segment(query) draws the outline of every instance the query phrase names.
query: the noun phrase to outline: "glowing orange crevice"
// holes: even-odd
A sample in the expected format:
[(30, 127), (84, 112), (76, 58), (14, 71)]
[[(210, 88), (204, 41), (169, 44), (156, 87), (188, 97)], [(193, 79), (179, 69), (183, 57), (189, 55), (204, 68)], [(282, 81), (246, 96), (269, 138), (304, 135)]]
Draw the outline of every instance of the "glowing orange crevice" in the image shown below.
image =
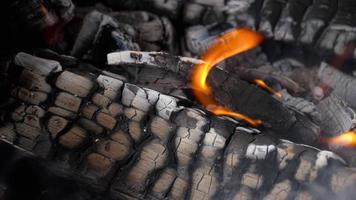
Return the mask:
[(349, 147), (356, 147), (356, 132), (352, 131), (351, 131), (344, 133), (338, 136), (329, 138), (322, 138), (321, 141), (332, 145), (346, 146)]
[(244, 28), (236, 29), (223, 35), (217, 39), (213, 45), (203, 54), (201, 59), (205, 62), (204, 63), (196, 65), (192, 75), (192, 85), (194, 90), (194, 94), (198, 101), (210, 111), (215, 114), (220, 116), (224, 115), (234, 117), (241, 119), (254, 126), (262, 125), (262, 121), (258, 119), (254, 119), (225, 107), (219, 106), (217, 102), (215, 101), (211, 87), (207, 83), (207, 78), (210, 72), (216, 64), (228, 58), (238, 54), (242, 53), (258, 46), (263, 40), (263, 36), (257, 32)]

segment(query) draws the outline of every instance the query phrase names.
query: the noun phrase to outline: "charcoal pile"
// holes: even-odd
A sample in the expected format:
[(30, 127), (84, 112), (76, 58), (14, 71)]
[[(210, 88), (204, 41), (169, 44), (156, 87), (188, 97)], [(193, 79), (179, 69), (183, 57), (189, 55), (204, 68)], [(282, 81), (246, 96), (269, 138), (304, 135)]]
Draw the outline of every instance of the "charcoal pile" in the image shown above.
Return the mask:
[[(354, 199), (356, 184), (356, 17), (354, 0), (272, 0), (112, 0), (16, 0), (3, 2), (0, 20), (3, 26), (0, 51), (0, 88), (3, 93), (0, 98), (0, 199), (9, 200), (25, 199), (68, 200), (170, 199), (174, 200), (191, 199), (282, 199)], [(249, 33), (261, 39), (253, 46)], [(205, 91), (196, 86), (203, 82)], [(206, 71), (198, 71), (208, 66), (212, 68)]]

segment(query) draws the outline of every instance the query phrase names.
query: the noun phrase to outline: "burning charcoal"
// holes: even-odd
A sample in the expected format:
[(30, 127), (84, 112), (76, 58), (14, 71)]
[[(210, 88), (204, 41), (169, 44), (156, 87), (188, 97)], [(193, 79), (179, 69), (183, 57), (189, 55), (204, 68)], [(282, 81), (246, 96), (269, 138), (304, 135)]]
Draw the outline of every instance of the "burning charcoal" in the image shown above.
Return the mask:
[[(177, 58), (171, 61), (169, 55), (160, 53), (156, 53), (130, 52), (119, 52), (117, 53), (113, 53), (108, 55), (108, 62), (109, 64), (123, 65), (127, 64), (135, 66), (144, 65), (162, 69), (161, 71), (169, 70), (177, 73), (182, 75), (182, 80), (190, 81), (183, 78), (191, 73), (188, 67), (180, 68), (179, 61), (177, 64)], [(235, 100), (230, 102), (229, 106), (235, 106), (239, 104), (238, 102), (241, 100), (241, 106), (244, 111), (249, 113), (254, 112), (258, 116), (263, 113), (267, 113), (267, 109), (268, 110), (272, 103), (266, 103), (266, 105), (258, 109), (253, 109), (246, 108), (246, 105), (242, 106), (244, 102), (249, 101), (253, 101), (254, 97), (250, 96), (254, 94), (257, 96), (265, 93), (263, 92), (260, 94), (257, 87), (251, 86), (243, 81), (239, 80), (238, 82), (241, 82), (241, 86), (236, 88), (236, 83), (230, 85), (234, 85), (234, 87), (228, 87), (232, 90), (227, 89), (225, 93), (220, 89), (215, 91), (219, 99), (216, 100), (224, 102), (227, 99), (225, 95), (228, 95), (233, 90), (241, 90), (242, 94), (245, 86), (247, 88), (252, 87), (245, 90), (251, 92), (251, 95), (246, 95), (252, 99), (244, 101), (242, 97), (238, 97), (239, 100)], [(154, 75), (151, 69), (147, 69), (147, 74), (145, 70), (144, 70), (138, 74), (139, 76), (138, 80), (142, 79), (146, 81), (137, 81), (140, 83), (147, 81), (154, 82), (149, 80), (164, 80), (156, 70)], [(311, 143), (316, 142), (316, 137), (319, 133), (319, 130), (316, 125), (311, 125), (309, 132), (302, 134), (311, 134), (305, 142), (309, 142)], [(281, 108), (281, 112), (286, 114), (289, 118), (291, 124), (295, 123), (295, 116), (285, 109), (282, 104), (275, 101), (276, 107)], [(143, 84), (149, 87), (152, 87), (160, 91), (167, 91), (160, 82), (156, 82), (157, 85), (153, 84)], [(299, 86), (291, 80), (287, 79), (287, 81), (283, 81), (288, 84), (292, 83), (292, 86), (297, 85), (297, 89), (299, 89)], [(302, 122), (308, 120), (307, 118), (303, 119), (301, 116), (298, 123), (307, 123), (307, 122)], [(276, 119), (275, 125), (272, 125), (273, 127), (282, 130), (285, 128), (279, 127), (277, 128), (277, 121), (280, 119)], [(268, 97), (274, 102), (272, 97), (268, 95), (263, 98), (266, 102)], [(256, 108), (256, 105), (262, 105), (261, 102), (252, 105)], [(299, 131), (300, 127), (296, 127), (294, 130), (300, 133)], [(226, 73), (224, 72), (219, 72), (217, 76), (223, 78), (220, 73)], [(267, 115), (263, 119), (272, 120)], [(275, 114), (277, 108), (271, 108)], [(223, 88), (229, 86), (225, 82)], [(212, 84), (221, 84), (218, 80), (217, 82)], [(229, 76), (231, 77), (238, 78), (238, 75), (234, 76)], [(172, 81), (175, 80), (174, 77), (170, 77)], [(186, 87), (184, 82), (178, 85), (183, 85)], [(175, 68), (168, 68), (167, 65), (173, 67)], [(259, 112), (262, 108), (264, 111), (260, 113)], [(147, 78), (147, 76), (152, 77), (151, 79)], [(217, 69), (214, 71), (218, 71), (221, 69)], [(274, 76), (279, 77), (278, 74)], [(309, 122), (308, 123), (313, 124), (313, 122)], [(188, 61), (192, 59), (186, 60)], [(217, 80), (211, 79), (215, 81)]]
[(175, 52), (175, 41), (173, 41), (174, 37), (174, 29), (171, 23), (168, 18), (164, 17), (159, 17), (151, 13), (146, 12), (142, 11), (134, 11), (130, 12), (119, 12), (111, 13), (111, 16), (121, 23), (133, 25), (136, 32), (134, 37), (137, 42), (142, 50), (151, 51), (158, 51), (163, 50), (171, 52)]
[[(218, 82), (213, 82), (213, 87), (219, 87), (220, 89), (216, 91), (217, 100), (225, 105), (226, 101), (233, 97), (226, 97), (225, 95), (233, 94), (235, 90), (241, 91), (236, 94), (236, 100), (230, 102), (227, 106), (245, 105), (240, 108), (252, 116), (262, 117), (262, 113), (273, 112), (273, 115), (280, 116), (283, 112), (287, 116), (280, 118), (278, 117), (272, 120), (268, 117), (271, 113), (267, 114), (262, 118), (268, 120), (268, 123), (273, 123), (272, 127), (277, 129), (280, 131), (285, 129), (281, 126), (281, 124), (286, 125), (287, 121), (289, 121), (291, 126), (299, 120), (302, 120), (297, 123), (309, 123), (311, 127), (304, 127), (310, 131), (310, 133), (303, 129), (305, 133), (299, 132), (300, 127), (297, 127), (293, 130), (300, 134), (305, 134), (304, 139), (309, 133), (313, 140), (302, 141), (305, 142), (316, 142), (316, 136), (319, 135), (319, 128), (311, 122), (307, 122), (309, 119), (301, 117), (298, 119), (280, 103), (276, 101), (266, 93), (261, 91), (257, 88), (243, 81), (239, 80), (237, 82), (231, 82), (231, 87), (229, 82), (224, 82), (224, 86), (218, 86), (220, 78), (226, 78), (225, 72), (217, 72), (221, 69), (216, 69), (216, 74), (212, 73), (212, 77), (221, 77), (217, 80), (213, 78), (211, 79)], [(161, 71), (165, 71), (168, 70), (179, 73), (183, 75), (182, 80), (186, 80), (184, 77), (190, 72), (182, 71), (178, 68), (171, 69), (166, 67), (167, 66), (162, 67), (162, 64), (169, 60), (162, 63), (161, 59), (156, 64), (157, 55), (161, 55), (168, 59), (169, 57), (165, 54), (154, 54), (127, 52), (120, 52), (118, 53), (113, 53), (108, 55), (108, 63), (111, 64), (122, 64), (120, 65), (129, 64), (135, 66), (144, 65), (158, 68), (162, 68)], [(153, 80), (164, 80), (154, 69), (155, 74), (148, 73), (153, 70), (148, 68), (147, 73), (141, 72), (138, 79), (146, 80), (146, 76), (150, 74), (148, 77), (154, 77)], [(261, 105), (261, 108), (257, 109), (252, 109), (248, 108), (244, 102), (251, 102), (255, 94), (256, 96), (256, 101), (260, 102), (252, 105), (255, 107)], [(161, 86), (158, 81), (157, 85), (153, 84), (143, 84), (149, 87), (152, 87), (161, 91), (168, 91), (163, 87), (168, 85)], [(246, 93), (252, 93), (246, 96), (252, 99), (244, 100), (244, 97), (240, 97), (239, 94), (243, 94), (246, 86)], [(266, 105), (257, 99), (260, 99), (259, 94), (264, 96), (260, 98), (265, 100)], [(167, 63), (172, 63), (172, 66), (182, 66), (176, 64), (177, 61)], [(234, 79), (238, 78), (238, 75), (234, 76), (230, 76), (229, 79)], [(289, 119), (282, 123), (277, 121), (281, 119)], [(172, 80), (175, 80), (174, 77), (167, 76)], [(225, 91), (224, 87), (230, 87)], [(276, 107), (271, 108), (272, 103)], [(186, 87), (186, 83), (181, 83)], [(254, 111), (254, 115), (250, 113)], [(237, 84), (241, 86), (236, 87)], [(297, 137), (296, 134), (293, 138)], [(150, 82), (148, 78), (147, 82)], [(175, 85), (173, 88), (177, 88)], [(259, 111), (263, 109), (263, 112)], [(138, 83), (143, 83), (139, 81)], [(292, 127), (286, 128), (289, 129)]]
[[(321, 120), (321, 114), (316, 105), (312, 102), (305, 100), (304, 98), (296, 97), (291, 96), (288, 92), (284, 90), (285, 91), (281, 91), (282, 97), (283, 95), (283, 101), (282, 99), (283, 104), (293, 109), (294, 110), (296, 110), (309, 116), (316, 122), (322, 121)], [(329, 122), (328, 120), (327, 123)]]
[(223, 23), (225, 24), (220, 24), (205, 26), (197, 25), (199, 26), (193, 26), (186, 29), (184, 40), (185, 40), (184, 47), (187, 52), (183, 52), (186, 54), (191, 55), (189, 56), (196, 55), (200, 55), (207, 50), (210, 45), (214, 42), (217, 37), (217, 34), (224, 32), (232, 28), (233, 27), (232, 25), (228, 23)]
[(183, 13), (183, 18), (184, 22), (191, 25), (195, 25), (199, 24), (206, 25), (216, 23), (221, 23), (225, 21), (226, 17), (224, 11), (225, 13), (225, 2), (220, 0), (216, 1), (207, 1), (196, 0), (189, 2), (185, 3)]
[(329, 137), (338, 135), (347, 131), (353, 128), (355, 124), (355, 113), (341, 101), (333, 95), (324, 98), (315, 103), (310, 102), (302, 98), (294, 97), (285, 92), (286, 91), (282, 92), (283, 98), (283, 104), (293, 109), (306, 114), (311, 117), (316, 124), (320, 127), (322, 137)]
[(286, 58), (276, 61), (272, 64), (268, 61), (268, 57), (258, 48), (233, 57), (226, 60), (224, 64), (221, 68), (226, 71), (232, 73), (236, 72), (237, 76), (243, 80), (253, 83), (257, 78), (262, 80), (267, 79), (273, 80), (278, 82), (281, 86), (294, 94), (300, 94), (305, 92), (304, 84), (301, 84), (300, 78), (296, 80), (291, 79), (301, 72), (299, 71), (304, 71), (304, 65), (298, 61), (290, 58)]
[(151, 46), (150, 43), (153, 42), (157, 42), (158, 44), (163, 41), (165, 41), (162, 45), (166, 46), (163, 48), (171, 50), (169, 51), (173, 53), (173, 28), (168, 19), (164, 18), (160, 19), (157, 19), (150, 21), (146, 23), (139, 24), (136, 28), (138, 29), (139, 35), (140, 40), (143, 40), (147, 42), (145, 43), (140, 43), (143, 47), (143, 49), (155, 51), (153, 50), (161, 50), (159, 46), (158, 49), (154, 48), (155, 45)]
[[(306, 93), (311, 93), (312, 88), (318, 84), (316, 76), (316, 72), (314, 68), (307, 68), (307, 64), (304, 63), (298, 60), (291, 58), (286, 58), (276, 61), (272, 64), (272, 68), (271, 70), (273, 74), (281, 75), (287, 77), (293, 82), (295, 82), (295, 84), (289, 84), (290, 88), (295, 88), (289, 91), (295, 91), (294, 95), (299, 95), (306, 95)], [(262, 71), (267, 69), (263, 67), (258, 70)]]
[(260, 13), (260, 10), (262, 6), (262, 1), (258, 0), (228, 0), (226, 6), (226, 11), (228, 16), (228, 20), (231, 21), (236, 21), (240, 26), (244, 26), (249, 27), (253, 29), (256, 29), (256, 24), (260, 17), (256, 15)]
[[(313, 91), (307, 91), (307, 93), (313, 93), (315, 99), (313, 101), (314, 103), (310, 102), (303, 98), (290, 96), (286, 91), (282, 92), (282, 103), (310, 116), (313, 120), (321, 129), (323, 136), (333, 135), (337, 135), (353, 128), (354, 124), (354, 116), (353, 111), (349, 107), (345, 105), (343, 101), (338, 99), (338, 97), (334, 95), (330, 95), (326, 94), (321, 87), (315, 87)], [(281, 60), (274, 63), (273, 68), (268, 69), (264, 67), (258, 70), (261, 75), (264, 71), (266, 75), (273, 74), (278, 75), (276, 77), (281, 77), (280, 73), (297, 80), (302, 84), (308, 86), (304, 89), (308, 89), (314, 84), (318, 84), (316, 80), (312, 80), (315, 75), (305, 75), (308, 77), (303, 80), (300, 78), (305, 70), (303, 64), (293, 59), (284, 59), (286, 60)], [(293, 89), (293, 84), (285, 84), (288, 83), (292, 83), (294, 82), (285, 82), (289, 79), (277, 79), (275, 80), (280, 80), (282, 84), (292, 91), (298, 91)], [(305, 97), (307, 95), (301, 95)]]
[(322, 63), (319, 69), (318, 73), (318, 77), (322, 83), (326, 85), (332, 89), (332, 93), (339, 97), (340, 99), (344, 101), (348, 104), (354, 109), (356, 108), (356, 104), (354, 100), (356, 97), (356, 91), (355, 78), (339, 71), (326, 63)]
[(329, 21), (331, 21), (337, 9), (337, 0), (316, 0), (313, 4), (310, 9), (305, 16), (301, 25), (301, 31), (299, 36), (299, 40), (303, 43), (308, 44), (313, 44), (317, 38), (321, 33), (321, 31), (325, 28)]
[(145, 52), (125, 51), (108, 54), (108, 64), (113, 66), (118, 65), (128, 71), (133, 67), (135, 67), (139, 70), (134, 70), (133, 74), (134, 80), (130, 80), (130, 82), (153, 89), (157, 90), (164, 93), (185, 98), (185, 92), (181, 89), (190, 89), (189, 82), (189, 77), (195, 64), (201, 63), (202, 61), (195, 59), (184, 57), (173, 56), (169, 54), (160, 52)]
[[(143, 199), (318, 199), (326, 197), (332, 199), (350, 199), (355, 196), (356, 178), (355, 140), (356, 111), (354, 77), (335, 69), (325, 62), (330, 62), (329, 56), (339, 53), (335, 66), (347, 59), (348, 54), (356, 53), (352, 44), (356, 38), (355, 3), (351, 0), (142, 0), (123, 1), (106, 0), (74, 1), (79, 7), (75, 8), (71, 0), (16, 0), (5, 4), (5, 28), (17, 33), (10, 36), (17, 41), (4, 56), (0, 51), (0, 60), (11, 60), (10, 64), (0, 62), (0, 76), (9, 79), (4, 85), (9, 94), (4, 104), (0, 103), (0, 161), (0, 176), (10, 173), (0, 186), (0, 196), (4, 184), (4, 198), (16, 197), (16, 181), (15, 172), (27, 169), (27, 159), (37, 158), (52, 170), (51, 174), (75, 180), (69, 184), (80, 184), (94, 196), (89, 196), (76, 187), (66, 192), (60, 187), (55, 190), (47, 169), (43, 171), (43, 177), (37, 178), (37, 172), (29, 169), (34, 188), (38, 180), (43, 185), (30, 191), (38, 198), (49, 199)], [(22, 155), (1, 150), (3, 142), (27, 155), (24, 163)], [(18, 47), (36, 55), (19, 52), (12, 60), (5, 57), (18, 51)], [(37, 39), (22, 37), (16, 40), (18, 34), (36, 33)], [(252, 30), (260, 30), (267, 38), (260, 34)], [(23, 46), (21, 38), (28, 40)], [(43, 165), (35, 165), (41, 170)]]
[(282, 87), (295, 94), (299, 94), (305, 92), (305, 91), (306, 90), (293, 80), (289, 78), (289, 77), (285, 75), (280, 73), (279, 71), (275, 71), (272, 69), (267, 69), (267, 67), (262, 67), (258, 69), (242, 69), (238, 70), (238, 76), (243, 80), (247, 81), (252, 82), (257, 79), (264, 79), (265, 77), (269, 77), (277, 81)]
[[(304, 44), (310, 45), (316, 48), (321, 47), (324, 51), (319, 53), (330, 54), (327, 52), (332, 52), (332, 55), (337, 54), (342, 54), (346, 50), (354, 49), (353, 43), (356, 38), (354, 27), (356, 27), (354, 16), (352, 12), (355, 6), (352, 0), (342, 0), (338, 1), (332, 0), (302, 1), (304, 0), (282, 1), (278, 0), (248, 1), (232, 0), (227, 2), (227, 14), (232, 13), (227, 20), (232, 22), (231, 17), (236, 16), (236, 26), (249, 26), (253, 28), (256, 22), (260, 25), (256, 28), (268, 37), (272, 37), (276, 40), (291, 43), (296, 40)], [(241, 11), (247, 11), (241, 13)]]
[(49, 49), (41, 49), (37, 51), (36, 50), (35, 54), (40, 57), (43, 58), (54, 60), (59, 62), (63, 67), (67, 67), (72, 68), (76, 67), (78, 63), (78, 60), (74, 57), (71, 56), (58, 54), (58, 53)]
[[(95, 11), (86, 16), (82, 29), (72, 50), (72, 55), (77, 56), (82, 56), (89, 50), (89, 58), (96, 60), (103, 61), (107, 53), (109, 52), (121, 50), (138, 50), (139, 48), (135, 42), (137, 41), (139, 45), (142, 49), (152, 51), (163, 50), (167, 50), (171, 52), (175, 51), (173, 40), (174, 31), (170, 22), (167, 18), (161, 17), (145, 12), (138, 11), (136, 12), (129, 12), (111, 13), (110, 16), (102, 14), (96, 11)], [(135, 24), (133, 27), (128, 24)], [(85, 30), (88, 28), (92, 30)]]
[(203, 62), (203, 61), (196, 59), (184, 57), (173, 56), (169, 54), (160, 52), (145, 52), (125, 51), (118, 52), (107, 54), (107, 60), (109, 65), (120, 65), (147, 66), (161, 68), (165, 70), (169, 70), (179, 74), (185, 76), (189, 75), (194, 65), (198, 64)]
[(299, 29), (300, 23), (306, 11), (313, 1), (311, 0), (302, 0), (300, 1), (289, 1), (286, 6), (282, 12), (279, 22), (276, 25), (274, 35), (275, 39), (279, 40), (288, 41), (294, 41), (299, 33)]
[[(103, 59), (103, 55), (106, 55), (106, 51), (120, 50), (124, 49), (125, 50), (130, 49), (134, 50), (137, 49), (137, 45), (135, 45), (129, 35), (126, 34), (129, 27), (118, 24), (113, 18), (107, 15), (101, 13), (97, 11), (91, 11), (85, 18), (81, 29), (71, 52), (72, 55), (76, 57), (81, 57), (89, 53), (90, 58), (96, 59)], [(110, 46), (104, 46), (108, 44), (108, 42)], [(111, 46), (114, 45), (114, 47)]]
[(355, 125), (356, 120), (354, 111), (350, 108), (343, 102), (334, 95), (331, 95), (318, 102), (317, 107), (321, 114), (321, 118), (319, 123), (324, 137), (336, 136), (348, 131), (352, 129)]
[(261, 21), (259, 25), (259, 31), (263, 32), (267, 37), (273, 37), (274, 32), (274, 28), (278, 22), (278, 21), (283, 9), (287, 2), (287, 0), (282, 1), (276, 0), (265, 0), (261, 11)]
[(356, 24), (356, 14), (353, 12), (356, 8), (356, 2), (351, 0), (339, 0), (338, 3), (338, 9), (336, 14), (334, 18), (321, 37), (319, 41), (319, 46), (326, 49), (331, 50), (335, 53), (339, 54), (343, 53), (345, 49), (356, 39), (356, 30), (355, 32)]
[[(228, 73), (215, 68), (210, 76), (209, 81), (214, 90), (215, 98), (220, 104), (228, 107), (235, 111), (238, 111), (248, 116), (252, 116), (256, 119), (260, 119), (266, 122), (271, 129), (278, 133), (288, 132), (289, 136), (285, 137), (293, 137), (293, 139), (298, 138), (304, 140), (299, 142), (307, 143), (311, 144), (317, 142), (316, 140), (319, 135), (319, 128), (309, 119), (289, 110), (281, 103), (259, 88), (239, 79), (238, 77), (229, 75)], [(302, 128), (303, 124), (309, 124), (309, 125)], [(269, 116), (277, 116), (272, 118)]]
[[(311, 141), (311, 133), (306, 133), (313, 125), (303, 115), (293, 114), (278, 104), (269, 95), (234, 78), (234, 87), (238, 86), (238, 90), (245, 91), (245, 95), (239, 95), (234, 101), (239, 102), (238, 98), (248, 97), (244, 106), (262, 109), (277, 118), (269, 121), (274, 127), (261, 131), (251, 128), (229, 118), (214, 116), (192, 104), (182, 105), (180, 99), (129, 83), (101, 74), (99, 69), (93, 72), (84, 71), (78, 72), (60, 71), (58, 76), (51, 76), (46, 79), (47, 83), (56, 90), (45, 104), (34, 107), (23, 103), (22, 98), (17, 98), (19, 106), (12, 111), (20, 121), (8, 121), (0, 132), (4, 139), (8, 138), (27, 152), (42, 156), (57, 169), (55, 173), (66, 177), (70, 176), (87, 187), (93, 193), (119, 199), (128, 197), (141, 198), (149, 196), (161, 199), (166, 197), (178, 199), (196, 199), (198, 194), (210, 199), (218, 195), (223, 198), (249, 196), (258, 198), (281, 196), (280, 188), (285, 189), (283, 195), (296, 192), (291, 184), (309, 184), (327, 190), (333, 195), (341, 195), (340, 190), (356, 185), (354, 168), (349, 168), (341, 158), (332, 153), (278, 139), (279, 136), (288, 137), (303, 137)], [(56, 111), (46, 120), (47, 112), (55, 106), (81, 117), (58, 116)], [(321, 195), (319, 190), (307, 190), (302, 194), (315, 196)], [(276, 124), (285, 127), (283, 135), (274, 132)], [(13, 129), (15, 140), (5, 134), (4, 129)], [(231, 84), (230, 76), (222, 87), (222, 91)], [(53, 137), (46, 145), (42, 136)], [(55, 150), (56, 154), (43, 154), (45, 148), (47, 153)], [(271, 113), (265, 104), (273, 105)], [(297, 130), (304, 132), (305, 135), (293, 133)], [(166, 55), (157, 53), (149, 56), (162, 56)], [(225, 80), (225, 75), (221, 74), (217, 76)], [(342, 186), (336, 180), (344, 180)], [(255, 96), (260, 102), (252, 101)], [(148, 58), (144, 52), (142, 58)], [(97, 78), (88, 80), (88, 76)], [(71, 84), (62, 80), (71, 80)], [(333, 185), (331, 189), (325, 185)], [(92, 89), (95, 84), (98, 88)]]
[(21, 52), (16, 55), (15, 60), (15, 64), (23, 67), (31, 71), (40, 75), (44, 75), (45, 76), (50, 74), (51, 73), (58, 72), (62, 70), (62, 67), (59, 62), (51, 60), (41, 58), (33, 56), (32, 55)]
[(114, 22), (114, 20), (107, 16), (97, 11), (93, 11), (84, 18), (84, 20), (81, 31), (80, 31), (76, 41), (71, 52), (72, 56), (80, 57), (84, 55), (91, 47), (95, 41), (96, 38), (100, 32), (100, 29), (102, 29), (104, 25), (108, 24), (114, 27), (115, 27), (119, 26)]
[(213, 42), (216, 38), (216, 36), (211, 37), (206, 27), (202, 26), (198, 25), (200, 26), (195, 26), (187, 28), (184, 40), (184, 44), (185, 50), (184, 54), (193, 55), (199, 55), (208, 49), (208, 48)]
[(275, 61), (272, 65), (273, 69), (289, 77), (293, 76), (294, 73), (296, 73), (296, 71), (301, 70), (305, 68), (305, 64), (295, 59), (291, 58), (283, 58), (283, 59)]
[(243, 68), (249, 68), (253, 69), (258, 68), (262, 66), (269, 65), (269, 63), (267, 55), (263, 52), (262, 48), (256, 47), (256, 48), (238, 55), (239, 56), (234, 56), (226, 60), (224, 64), (224, 69), (227, 70), (237, 70)]

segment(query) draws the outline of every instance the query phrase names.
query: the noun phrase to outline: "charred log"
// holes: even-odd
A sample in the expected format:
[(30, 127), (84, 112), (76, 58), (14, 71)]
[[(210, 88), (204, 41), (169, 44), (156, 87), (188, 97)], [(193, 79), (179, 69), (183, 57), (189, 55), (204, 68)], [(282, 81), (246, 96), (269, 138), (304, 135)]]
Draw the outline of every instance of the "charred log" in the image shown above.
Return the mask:
[[(14, 97), (23, 103), (11, 113), (12, 119), (0, 129), (0, 135), (5, 140), (53, 163), (57, 173), (73, 176), (78, 181), (85, 183), (95, 191), (108, 192), (112, 198), (128, 199), (155, 198), (162, 199), (166, 197), (174, 199), (188, 198), (223, 199), (236, 197), (265, 198), (281, 198), (305, 196), (316, 198), (326, 193), (340, 197), (347, 188), (355, 187), (354, 168), (347, 168), (341, 158), (332, 153), (278, 139), (269, 131), (260, 132), (242, 125), (233, 120), (222, 117), (216, 117), (194, 106), (187, 107), (179, 106), (181, 100), (152, 90), (127, 83), (115, 78), (103, 75), (65, 71), (52, 72), (58, 76), (51, 76), (41, 73), (51, 87), (51, 92), (42, 92), (48, 95), (43, 101), (38, 100), (39, 96), (14, 93)], [(41, 72), (38, 67), (25, 65), (33, 73)], [(24, 90), (34, 93), (33, 89), (20, 86)], [(288, 117), (290, 113), (276, 107)], [(313, 187), (323, 188), (315, 191)]]

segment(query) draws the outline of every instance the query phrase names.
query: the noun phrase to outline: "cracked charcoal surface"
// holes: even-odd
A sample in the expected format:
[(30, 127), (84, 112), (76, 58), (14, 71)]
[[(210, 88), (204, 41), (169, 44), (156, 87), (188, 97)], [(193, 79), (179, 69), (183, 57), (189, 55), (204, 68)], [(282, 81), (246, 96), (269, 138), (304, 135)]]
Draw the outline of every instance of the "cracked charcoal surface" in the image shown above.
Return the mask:
[[(41, 159), (55, 176), (70, 178), (70, 184), (87, 188), (83, 191), (78, 187), (66, 192), (65, 184), (57, 190), (69, 195), (62, 198), (107, 199), (318, 199), (328, 197), (332, 199), (350, 199), (355, 195), (352, 189), (356, 186), (355, 154), (352, 150), (338, 147), (325, 147), (342, 156), (302, 144), (317, 145), (320, 135), (336, 135), (355, 127), (353, 77), (345, 74), (324, 63), (319, 66), (318, 61), (325, 55), (343, 54), (345, 47), (350, 47), (348, 54), (354, 54), (351, 44), (356, 38), (354, 9), (356, 4), (351, 0), (232, 0), (186, 1), (174, 0), (114, 1), (106, 0), (104, 4), (81, 8), (83, 2), (77, 0), (79, 7), (74, 13), (74, 4), (69, 0), (53, 0), (46, 2), (31, 0), (29, 5), (16, 1), (10, 5), (16, 19), (27, 18), (21, 24), (25, 30), (30, 27), (32, 32), (46, 34), (49, 27), (55, 27), (56, 37), (44, 43), (58, 52), (35, 50), (36, 57), (26, 53), (17, 53), (11, 65), (6, 64), (11, 80), (11, 106), (1, 112), (0, 138), (2, 147), (3, 142), (16, 148), (19, 153), (6, 167), (15, 171), (17, 166), (30, 159)], [(269, 39), (270, 44), (227, 60), (216, 68), (209, 77), (219, 103), (265, 121), (264, 128), (258, 131), (241, 122), (225, 117), (216, 117), (191, 100), (189, 78), (193, 66), (201, 61), (190, 57), (198, 57), (222, 33), (238, 26), (248, 26), (263, 32)], [(286, 89), (283, 100), (275, 98), (251, 83), (257, 78), (267, 81), (276, 90)], [(299, 57), (308, 54), (303, 61), (298, 61), (283, 54), (283, 48), (290, 49)], [(6, 190), (0, 182), (0, 199)], [(53, 191), (52, 185), (48, 185), (44, 190)], [(313, 66), (320, 70), (308, 70)], [(285, 56), (279, 61), (278, 54)], [(89, 65), (86, 60), (100, 68)], [(318, 74), (310, 77), (308, 73)], [(62, 25), (66, 28), (63, 34)], [(272, 49), (277, 52), (268, 53)]]
[[(43, 101), (41, 96), (21, 92), (13, 93), (13, 97), (22, 104), (10, 112), (12, 120), (0, 128), (0, 136), (8, 142), (22, 148), (27, 152), (40, 156), (54, 165), (56, 173), (74, 174), (77, 181), (88, 183), (93, 190), (104, 196), (109, 196), (114, 199), (139, 199), (143, 198), (156, 199), (186, 199), (229, 199), (246, 197), (253, 198), (289, 198), (297, 194), (318, 198), (326, 191), (332, 195), (342, 195), (341, 191), (353, 187), (356, 183), (355, 169), (347, 167), (342, 159), (333, 153), (293, 143), (273, 137), (268, 131), (258, 132), (226, 118), (215, 117), (196, 107), (183, 107), (178, 105), (180, 99), (162, 94), (158, 92), (127, 83), (106, 75), (80, 73), (61, 70), (51, 72), (59, 75), (52, 81), (49, 75), (41, 84), (48, 83), (51, 87), (50, 91), (43, 91), (46, 97)], [(40, 75), (41, 69), (26, 65), (21, 73), (29, 70)], [(34, 94), (37, 91), (26, 86), (18, 87)], [(308, 185), (322, 187), (320, 191), (313, 191)], [(74, 80), (68, 84), (67, 80)]]
[[(314, 52), (324, 55), (335, 54), (342, 54), (346, 48), (352, 47), (355, 37), (356, 18), (353, 11), (355, 4), (353, 0), (318, 0), (314, 1), (298, 0), (254, 0), (248, 1), (234, 0), (230, 0), (223, 5), (226, 9), (225, 22), (235, 23), (241, 26), (249, 26), (262, 32), (268, 37), (278, 41), (282, 41), (293, 45), (300, 44), (310, 47), (314, 47)], [(186, 31), (187, 35), (185, 39), (188, 51), (196, 55), (198, 49), (202, 49), (209, 37), (213, 37), (214, 34), (208, 32), (204, 29), (210, 29), (207, 25), (201, 26), (202, 15), (196, 15), (194, 20), (190, 19), (192, 21), (197, 21), (196, 25)], [(204, 8), (195, 7), (190, 9), (195, 9), (196, 13), (211, 6), (203, 3), (199, 5)], [(219, 8), (220, 5), (215, 5), (214, 8)], [(214, 21), (221, 24), (221, 20)], [(324, 52), (317, 52), (320, 48)], [(194, 42), (195, 46), (189, 45)], [(209, 25), (214, 23), (208, 23)], [(195, 31), (190, 30), (195, 29)]]

